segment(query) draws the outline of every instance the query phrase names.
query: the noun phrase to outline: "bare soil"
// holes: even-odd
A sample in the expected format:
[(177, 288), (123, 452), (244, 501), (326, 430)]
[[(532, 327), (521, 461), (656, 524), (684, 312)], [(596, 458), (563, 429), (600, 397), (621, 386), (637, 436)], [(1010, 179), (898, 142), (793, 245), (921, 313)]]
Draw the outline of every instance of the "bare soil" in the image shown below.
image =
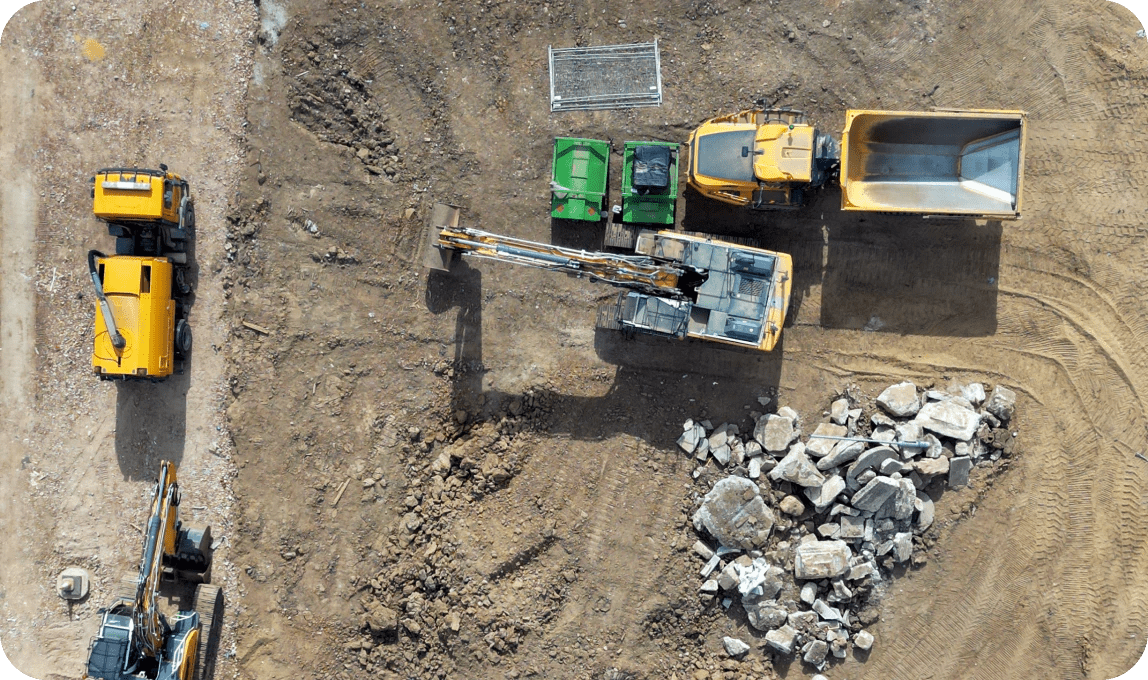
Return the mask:
[[(1112, 2), (723, 2), (673, 3), (467, 2), (148, 5), (132, 0), (107, 9), (47, 1), (22, 10), (3, 33), (2, 158), (13, 171), (0, 194), (0, 323), (4, 446), (0, 526), (21, 548), (4, 552), (0, 636), (12, 661), (33, 675), (79, 676), (100, 603), (138, 560), (138, 533), (159, 459), (176, 459), (192, 514), (224, 536), (216, 573), (229, 601), (217, 678), (586, 678), (803, 677), (813, 670), (766, 654), (743, 618), (700, 604), (690, 515), (714, 476), (695, 479), (673, 441), (688, 416), (747, 424), (760, 396), (794, 408), (811, 424), (850, 383), (869, 396), (900, 378), (942, 387), (954, 380), (1004, 384), (1017, 390), (1023, 432), (1012, 458), (940, 500), (926, 564), (894, 580), (876, 600), (875, 651), (828, 669), (829, 677), (938, 678), (1116, 677), (1144, 652), (1148, 607), (1145, 501), (1148, 375), (1144, 292), (1148, 52), (1133, 16)], [(685, 230), (752, 237), (794, 257), (796, 294), (781, 345), (769, 355), (594, 331), (595, 308), (615, 291), (590, 282), (484, 261), (448, 275), (429, 275), (418, 262), (418, 242), (434, 201), (462, 205), (464, 223), (521, 237), (598, 248), (603, 228), (548, 219), (548, 181), (553, 136), (682, 141), (704, 118), (756, 104), (794, 104), (825, 129), (839, 130), (845, 109), (1018, 108), (1029, 112), (1023, 219), (1007, 224), (843, 213), (831, 188), (800, 213), (747, 214), (686, 192), (677, 209)], [(190, 372), (160, 385), (100, 385), (87, 370), (92, 305), (82, 253), (111, 242), (91, 216), (86, 180), (98, 166), (161, 163), (189, 178), (197, 201), (195, 348)], [(658, 36), (667, 101), (658, 109), (550, 114), (545, 47), (647, 41)], [(93, 597), (70, 610), (52, 592), (55, 573), (74, 562), (94, 571)], [(725, 660), (723, 634), (754, 644), (745, 662)], [(445, 476), (431, 470), (444, 451), (456, 454)]]

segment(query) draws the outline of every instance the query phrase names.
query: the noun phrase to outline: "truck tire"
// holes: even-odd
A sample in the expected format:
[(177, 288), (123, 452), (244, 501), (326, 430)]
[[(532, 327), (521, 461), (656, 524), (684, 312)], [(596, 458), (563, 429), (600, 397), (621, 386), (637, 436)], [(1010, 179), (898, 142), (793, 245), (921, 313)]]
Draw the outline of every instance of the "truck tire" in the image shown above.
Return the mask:
[(223, 595), (219, 587), (207, 584), (199, 584), (194, 591), (193, 608), (199, 615), (200, 627), (199, 645), (196, 654), (196, 665), (192, 676), (193, 680), (209, 680), (213, 677), (216, 655), (218, 650), (224, 604)]
[(192, 345), (192, 337), (190, 327), (185, 319), (179, 319), (176, 324), (174, 336), (174, 347), (176, 355), (181, 358), (186, 358), (190, 356)]

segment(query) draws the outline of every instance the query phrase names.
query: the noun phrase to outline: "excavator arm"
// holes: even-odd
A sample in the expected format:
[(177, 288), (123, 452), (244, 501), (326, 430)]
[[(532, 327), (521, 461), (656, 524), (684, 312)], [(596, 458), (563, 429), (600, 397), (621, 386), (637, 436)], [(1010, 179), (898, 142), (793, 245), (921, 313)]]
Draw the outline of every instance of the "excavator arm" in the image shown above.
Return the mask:
[(686, 272), (682, 268), (659, 262), (650, 257), (599, 252), (590, 252), (530, 241), (469, 228), (453, 226), (440, 226), (437, 238), (437, 247), (477, 257), (561, 272), (664, 297), (684, 298), (685, 294), (679, 287), (679, 281)]

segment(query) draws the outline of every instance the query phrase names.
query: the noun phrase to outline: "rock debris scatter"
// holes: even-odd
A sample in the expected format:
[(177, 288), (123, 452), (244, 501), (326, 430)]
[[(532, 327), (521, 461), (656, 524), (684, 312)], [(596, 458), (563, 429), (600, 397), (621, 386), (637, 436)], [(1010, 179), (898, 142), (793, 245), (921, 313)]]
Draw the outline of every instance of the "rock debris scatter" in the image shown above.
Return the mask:
[[(1016, 402), (1015, 392), (998, 384), (988, 394), (981, 383), (951, 384), (946, 390), (922, 389), (907, 380), (884, 389), (866, 410), (859, 391), (852, 387), (832, 402), (823, 422), (807, 425), (795, 410), (782, 406), (773, 413), (751, 413), (754, 429), (743, 434), (737, 425), (690, 419), (683, 424), (677, 446), (697, 460), (693, 478), (718, 477), (691, 517), (699, 538), (692, 548), (699, 559), (700, 599), (732, 611), (739, 604), (751, 630), (759, 632), (763, 650), (776, 656), (796, 657), (818, 672), (852, 651), (862, 661), (877, 642), (867, 627), (879, 619), (879, 596), (892, 578), (927, 562), (928, 531), (935, 521), (935, 503), (946, 490), (966, 488), (973, 468), (1013, 455), (1017, 432), (1011, 428)], [(728, 635), (721, 640), (728, 657), (742, 657), (752, 646)]]

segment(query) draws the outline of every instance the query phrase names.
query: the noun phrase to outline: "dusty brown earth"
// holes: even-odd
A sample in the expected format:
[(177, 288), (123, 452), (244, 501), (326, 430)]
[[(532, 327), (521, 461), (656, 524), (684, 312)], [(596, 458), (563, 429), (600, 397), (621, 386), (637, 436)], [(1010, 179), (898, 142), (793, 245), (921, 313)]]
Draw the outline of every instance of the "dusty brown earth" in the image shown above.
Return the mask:
[[(1148, 50), (1130, 13), (1107, 2), (767, 2), (635, 3), (506, 2), (237, 4), (219, 1), (191, 5), (119, 3), (110, 10), (47, 1), (21, 11), (3, 34), (2, 157), (15, 176), (4, 184), (0, 321), (4, 425), (3, 528), (13, 541), (4, 549), (0, 636), (11, 659), (32, 674), (78, 676), (106, 588), (137, 562), (140, 523), (158, 460), (175, 458), (195, 515), (227, 538), (217, 557), (229, 604), (217, 678), (802, 677), (812, 669), (767, 655), (744, 619), (701, 604), (689, 516), (707, 487), (673, 445), (681, 422), (692, 415), (744, 424), (763, 395), (816, 423), (834, 395), (853, 383), (866, 395), (905, 377), (923, 385), (975, 380), (1016, 389), (1023, 434), (1014, 457), (940, 500), (927, 563), (884, 589), (873, 654), (830, 667), (829, 677), (1114, 678), (1143, 653), (1148, 610), (1144, 505), (1148, 464), (1133, 455), (1147, 449), (1144, 293)], [(780, 348), (767, 356), (593, 331), (595, 307), (614, 292), (587, 282), (490, 263), (472, 263), (450, 276), (429, 276), (417, 262), (418, 237), (435, 200), (463, 205), (465, 223), (516, 236), (596, 247), (602, 230), (548, 220), (547, 185), (553, 136), (681, 140), (705, 117), (759, 102), (798, 105), (826, 129), (839, 129), (846, 108), (1020, 108), (1030, 112), (1023, 219), (1007, 224), (843, 214), (831, 189), (800, 214), (747, 215), (687, 193), (678, 206), (684, 229), (750, 237), (794, 256), (796, 297)], [(107, 387), (86, 372), (91, 306), (82, 253), (109, 240), (91, 217), (86, 178), (100, 165), (163, 163), (189, 178), (198, 201), (196, 347), (190, 373), (161, 385)], [(644, 41), (659, 36), (666, 101), (660, 109), (550, 114), (545, 47)], [(75, 562), (96, 574), (93, 599), (70, 610), (50, 590), (56, 571)], [(755, 644), (745, 662), (726, 661), (719, 640), (729, 633)], [(445, 450), (459, 455), (445, 476), (429, 468)]]

